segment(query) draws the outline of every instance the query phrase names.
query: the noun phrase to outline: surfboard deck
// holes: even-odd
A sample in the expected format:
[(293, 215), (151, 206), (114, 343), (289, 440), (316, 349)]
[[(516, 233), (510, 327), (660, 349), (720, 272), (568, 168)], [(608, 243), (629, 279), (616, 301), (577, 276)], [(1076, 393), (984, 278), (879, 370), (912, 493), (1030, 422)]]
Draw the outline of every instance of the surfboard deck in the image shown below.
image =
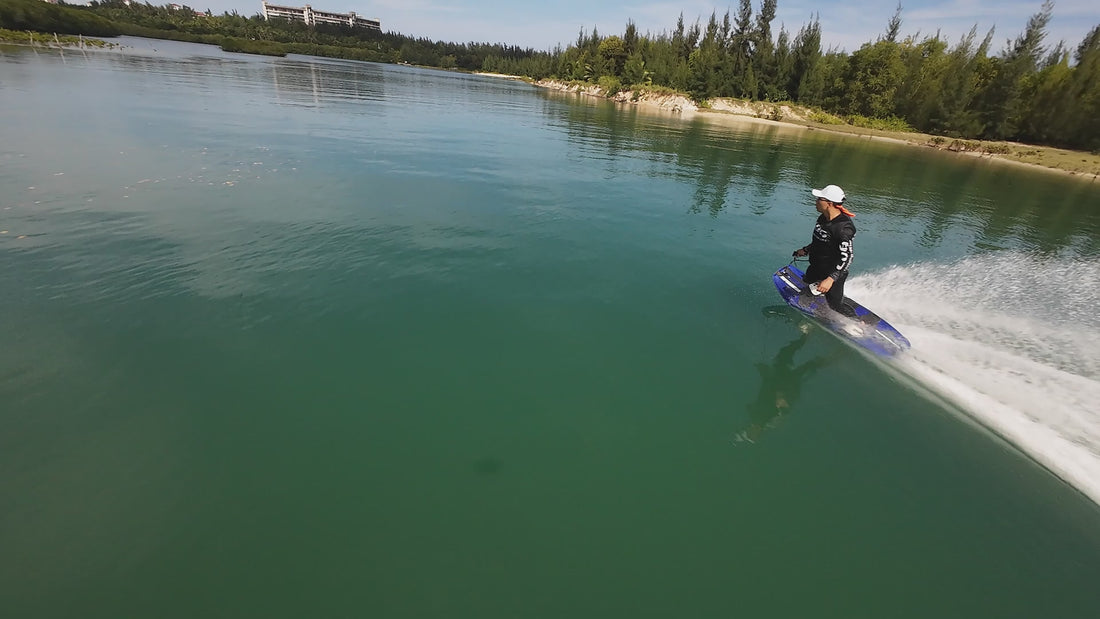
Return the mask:
[(793, 265), (787, 265), (773, 274), (773, 283), (787, 304), (815, 320), (840, 337), (881, 356), (893, 356), (910, 348), (910, 342), (895, 328), (882, 318), (849, 297), (844, 297), (844, 303), (852, 316), (846, 316), (829, 307), (824, 295), (814, 295), (803, 281), (804, 272)]

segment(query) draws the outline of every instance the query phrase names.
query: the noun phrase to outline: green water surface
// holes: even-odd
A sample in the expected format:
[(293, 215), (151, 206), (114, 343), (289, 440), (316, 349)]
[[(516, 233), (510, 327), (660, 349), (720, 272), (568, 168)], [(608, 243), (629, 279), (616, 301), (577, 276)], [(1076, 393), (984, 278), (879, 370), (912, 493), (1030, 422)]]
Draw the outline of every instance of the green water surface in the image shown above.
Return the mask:
[(973, 255), (1005, 251), (1096, 261), (1100, 253), (1100, 190), (1097, 186), (978, 160), (770, 125), (680, 116), (548, 92), (517, 82), (412, 68), (299, 57), (276, 59), (225, 54), (213, 47), (127, 39), (123, 50), (58, 53), (6, 48), (0, 54), (0, 563), (0, 615), (15, 618), (78, 617), (1094, 617), (1100, 613), (1100, 510), (1086, 497), (956, 411), (830, 336), (781, 310), (769, 275), (808, 239), (815, 214), (808, 188), (840, 183), (857, 214), (856, 276), (900, 264), (936, 265)]

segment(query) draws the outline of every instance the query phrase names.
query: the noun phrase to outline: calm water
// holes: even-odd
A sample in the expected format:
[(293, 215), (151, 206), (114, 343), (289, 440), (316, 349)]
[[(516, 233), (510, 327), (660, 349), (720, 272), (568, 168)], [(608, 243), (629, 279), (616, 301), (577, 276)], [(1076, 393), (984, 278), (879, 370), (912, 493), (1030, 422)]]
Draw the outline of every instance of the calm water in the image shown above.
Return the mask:
[[(720, 118), (682, 117), (593, 102), (506, 81), (410, 68), (297, 57), (275, 59), (223, 54), (216, 48), (131, 39), (121, 52), (0, 50), (0, 606), (9, 617), (1090, 617), (1100, 611), (1100, 370), (1100, 185), (939, 153)], [(870, 359), (780, 308), (769, 275), (808, 239), (814, 216), (808, 187), (844, 185), (860, 228), (851, 294), (889, 318), (914, 341), (913, 353), (890, 365)]]

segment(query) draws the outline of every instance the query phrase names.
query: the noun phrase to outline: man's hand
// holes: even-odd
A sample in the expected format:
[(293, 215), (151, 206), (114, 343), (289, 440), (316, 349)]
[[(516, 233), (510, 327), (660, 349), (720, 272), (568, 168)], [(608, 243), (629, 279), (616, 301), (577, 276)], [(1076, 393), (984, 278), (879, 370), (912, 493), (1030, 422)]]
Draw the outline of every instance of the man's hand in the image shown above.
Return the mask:
[(834, 283), (833, 277), (827, 277), (817, 284), (817, 289), (822, 293), (827, 293), (830, 289)]
[(807, 255), (807, 251), (803, 248), (800, 248), (795, 250), (792, 254), (793, 257), (802, 257)]

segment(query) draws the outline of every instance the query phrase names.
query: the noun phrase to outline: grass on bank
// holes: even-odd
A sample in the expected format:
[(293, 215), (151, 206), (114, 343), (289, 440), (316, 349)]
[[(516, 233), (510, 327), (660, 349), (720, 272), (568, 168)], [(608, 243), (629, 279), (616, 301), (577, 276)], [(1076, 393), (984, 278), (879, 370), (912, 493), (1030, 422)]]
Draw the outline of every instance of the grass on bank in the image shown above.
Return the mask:
[(852, 123), (850, 119), (840, 119), (822, 112), (815, 111), (808, 114), (805, 120), (784, 118), (784, 122), (829, 131), (853, 135), (882, 137), (949, 152), (1009, 160), (1033, 165), (1094, 179), (1100, 178), (1100, 153), (1094, 153), (1011, 142), (970, 140), (920, 133), (912, 129), (902, 130), (885, 125)]
[(888, 138), (950, 152), (999, 158), (1043, 167), (1092, 178), (1100, 177), (1100, 154), (1010, 142), (959, 139), (916, 132), (899, 120), (900, 125), (878, 119), (842, 119), (817, 110), (806, 115), (806, 120), (792, 119), (783, 119), (784, 122), (830, 131), (854, 135), (864, 135)]

